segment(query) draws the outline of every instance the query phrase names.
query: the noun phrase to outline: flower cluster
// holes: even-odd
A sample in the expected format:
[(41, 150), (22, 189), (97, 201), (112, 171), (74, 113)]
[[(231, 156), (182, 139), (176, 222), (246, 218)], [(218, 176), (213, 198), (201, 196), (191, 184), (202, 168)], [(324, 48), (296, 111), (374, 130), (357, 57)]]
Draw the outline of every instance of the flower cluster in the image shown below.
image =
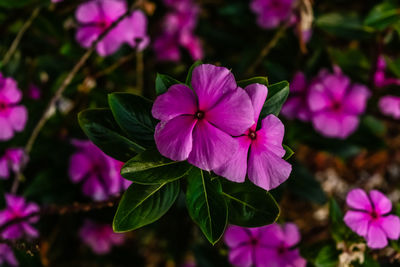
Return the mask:
[(191, 0), (164, 0), (164, 4), (168, 7), (170, 11), (164, 18), (162, 22), (163, 27), (161, 32), (154, 42), (154, 49), (158, 60), (163, 61), (179, 61), (181, 57), (180, 48), (181, 47), (185, 48), (191, 56), (193, 60), (198, 60), (203, 58), (203, 52), (200, 40), (194, 33), (195, 28), (197, 24), (197, 20), (199, 9), (197, 5)]
[[(77, 20), (80, 24), (76, 34), (76, 38), (80, 45), (86, 48), (90, 47), (95, 40), (104, 32), (120, 17), (127, 12), (127, 5), (125, 0), (92, 0), (87, 2), (82, 3), (78, 8), (75, 15)], [(104, 37), (96, 46), (97, 53), (102, 56), (107, 56), (114, 53), (125, 43), (139, 50), (143, 50), (149, 44), (149, 38), (147, 35), (147, 19), (144, 13), (140, 10), (136, 10), (129, 16), (125, 18)]]
[(192, 89), (182, 84), (175, 84), (155, 100), (152, 111), (153, 116), (162, 121), (156, 126), (155, 137), (156, 145), (162, 155), (176, 161), (188, 160), (188, 162), (204, 170), (216, 172), (235, 182), (244, 182), (247, 173), (251, 181), (257, 185), (267, 190), (274, 188), (287, 179), (291, 171), (291, 165), (282, 159), (285, 153), (282, 144), (284, 132), (284, 126), (276, 116), (270, 115), (263, 120), (261, 129), (257, 129), (257, 123), (260, 112), (267, 96), (268, 90), (263, 84), (252, 84), (243, 89), (238, 86), (233, 75), (228, 69), (207, 64), (202, 64), (193, 70), (191, 85)]
[(325, 136), (343, 139), (347, 137), (357, 129), (359, 122), (359, 116), (365, 111), (368, 98), (370, 97), (370, 92), (366, 86), (359, 84), (352, 84), (349, 78), (343, 74), (339, 68), (335, 66), (333, 74), (324, 69), (308, 84), (303, 74), (296, 74), (295, 79), (291, 88), (294, 93), (285, 104), (281, 113), (289, 119), (298, 118), (304, 121), (311, 121), (316, 130)]
[(300, 256), (299, 249), (293, 248), (300, 242), (300, 234), (296, 225), (292, 223), (287, 223), (283, 225), (274, 224), (257, 228), (245, 228), (237, 226), (229, 226), (224, 237), (225, 242), (229, 249), (229, 260), (234, 266), (241, 267), (251, 267), (249, 266), (262, 267), (272, 266), (287, 267), (293, 266), (302, 267), (306, 266), (306, 261)]
[(5, 179), (9, 178), (10, 175), (10, 171), (14, 173), (15, 173), (19, 172), (22, 166), (26, 163), (27, 159), (27, 158), (23, 149), (24, 148), (10, 148), (5, 150), (5, 154), (0, 158), (0, 179)]
[(122, 178), (119, 172), (123, 164), (123, 163), (116, 160), (106, 155), (98, 148), (94, 144), (89, 141), (73, 140), (72, 144), (77, 148), (77, 152), (71, 156), (70, 160), (69, 171), (70, 178), (73, 183), (82, 183), (82, 190), (84, 195), (89, 196), (93, 199), (98, 201), (107, 199), (109, 197), (117, 194), (128, 187), (131, 182)]

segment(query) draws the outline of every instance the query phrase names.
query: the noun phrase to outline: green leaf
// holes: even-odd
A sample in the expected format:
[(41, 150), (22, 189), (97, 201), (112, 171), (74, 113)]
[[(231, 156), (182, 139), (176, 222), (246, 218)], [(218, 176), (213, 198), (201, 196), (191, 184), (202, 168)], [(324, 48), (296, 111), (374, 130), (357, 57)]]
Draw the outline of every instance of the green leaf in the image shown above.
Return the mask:
[(107, 109), (88, 109), (79, 113), (78, 116), (79, 123), (82, 129), (92, 142), (100, 148), (106, 154), (116, 159), (124, 162), (135, 156), (137, 153), (141, 153), (146, 149), (125, 137), (117, 124), (114, 120), (111, 110)]
[(282, 81), (268, 86), (268, 95), (266, 100), (261, 111), (261, 113), (260, 117), (263, 118), (268, 115), (271, 114), (275, 114), (273, 115), (278, 116), (281, 109), (289, 94), (289, 83), (286, 81)]
[(369, 13), (365, 19), (364, 21), (364, 25), (373, 27), (379, 30), (383, 30), (392, 24), (396, 23), (400, 18), (400, 10), (398, 6), (394, 2), (390, 1), (386, 1), (384, 2), (379, 4), (374, 7)]
[(21, 8), (28, 5), (37, 5), (46, 4), (50, 1), (48, 0), (1, 0), (0, 3), (0, 7), (11, 9), (14, 8)]
[(208, 174), (197, 168), (192, 168), (189, 174), (186, 196), (186, 201), (188, 210), (191, 217), (198, 225), (210, 243), (215, 244), (222, 236), (227, 225), (228, 213), (227, 204), (222, 194), (222, 190), (220, 182), (218, 179), (211, 180)]
[(261, 77), (254, 77), (249, 79), (243, 80), (237, 82), (238, 86), (242, 87), (240, 88), (245, 88), (247, 86), (251, 84), (258, 83), (264, 85), (268, 87), (268, 79), (269, 78), (260, 76)]
[(181, 178), (188, 173), (192, 166), (185, 161), (173, 161), (164, 157), (155, 149), (153, 150), (147, 150), (128, 161), (124, 165), (121, 170), (121, 174), (123, 177), (132, 181), (135, 183), (144, 184), (159, 184), (176, 180)]
[(199, 65), (203, 64), (203, 62), (199, 60), (195, 62), (194, 62), (191, 66), (188, 72), (186, 79), (185, 84), (189, 86), (191, 85), (192, 73), (195, 67), (199, 66)]
[(315, 266), (318, 267), (336, 267), (338, 264), (338, 259), (339, 253), (336, 249), (334, 244), (330, 244), (332, 245), (327, 245), (321, 248), (315, 260)]
[(149, 147), (154, 145), (154, 131), (157, 121), (153, 118), (151, 113), (152, 103), (143, 97), (127, 93), (113, 93), (108, 95), (108, 100), (111, 110), (118, 125), (125, 131), (129, 138), (136, 141), (144, 147)]
[(331, 198), (329, 202), (329, 208), (331, 223), (331, 229), (333, 238), (337, 241), (348, 240), (354, 236), (356, 234), (353, 234), (351, 230), (346, 226), (343, 220), (343, 214), (338, 204), (334, 198)]
[(180, 187), (179, 180), (171, 183), (164, 183), (156, 185), (148, 185), (132, 184), (123, 195), (113, 221), (113, 230), (116, 232), (122, 232), (131, 231), (154, 222), (163, 216), (168, 211), (175, 201), (180, 191)]
[(225, 179), (221, 179), (223, 195), (224, 195), (228, 202), (229, 212), (229, 221), (230, 223), (244, 227), (258, 227), (273, 223), (279, 218), (280, 211), (278, 204), (270, 193), (255, 185), (248, 181), (244, 183), (237, 183), (231, 182)]
[(156, 95), (160, 95), (166, 92), (170, 86), (174, 85), (175, 84), (181, 84), (181, 82), (167, 75), (157, 73), (156, 79), (155, 84), (156, 82)]
[(291, 158), (294, 153), (294, 151), (288, 146), (284, 144), (283, 143), (283, 148), (284, 148), (286, 152), (283, 158), (285, 160), (287, 160)]

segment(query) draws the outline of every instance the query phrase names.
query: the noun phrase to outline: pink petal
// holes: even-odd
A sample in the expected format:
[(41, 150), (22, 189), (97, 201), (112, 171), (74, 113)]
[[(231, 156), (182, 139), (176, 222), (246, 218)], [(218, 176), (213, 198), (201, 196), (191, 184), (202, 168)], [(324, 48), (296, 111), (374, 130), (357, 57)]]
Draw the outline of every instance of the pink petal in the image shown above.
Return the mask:
[(261, 129), (257, 133), (257, 139), (252, 143), (257, 143), (257, 146), (263, 147), (267, 150), (272, 152), (279, 157), (283, 157), (286, 153), (283, 148), (282, 143), (284, 135), (284, 125), (276, 116), (272, 115), (268, 115), (265, 119), (262, 120)]
[(223, 95), (237, 88), (237, 84), (233, 75), (227, 68), (214, 66), (209, 64), (203, 64), (196, 67), (193, 71), (191, 84), (194, 90), (198, 97), (199, 103), (199, 110), (206, 111), (214, 106), (220, 99)]
[(293, 119), (297, 118), (299, 114), (298, 113), (299, 109), (302, 105), (306, 105), (306, 103), (304, 103), (301, 97), (296, 96), (292, 96), (285, 102), (281, 110), (281, 112), (285, 117), (289, 119)]
[(320, 83), (316, 83), (310, 86), (310, 87), (308, 96), (307, 101), (309, 108), (312, 112), (316, 112), (324, 109), (330, 106), (332, 101), (328, 95), (326, 94), (324, 86)]
[(345, 115), (338, 113), (331, 112), (325, 111), (327, 112), (320, 112), (314, 115), (312, 119), (313, 124), (314, 128), (324, 135), (328, 137), (344, 138), (346, 137), (356, 130), (359, 122), (357, 117)]
[(205, 114), (205, 119), (217, 127), (221, 130), (233, 136), (238, 136), (244, 134), (245, 131), (252, 126), (256, 122), (253, 120), (254, 114), (252, 104), (250, 99), (246, 92), (243, 89), (239, 88), (222, 96), (220, 100), (209, 110)]
[(82, 3), (77, 9), (75, 13), (75, 16), (78, 22), (83, 23), (88, 23), (93, 22), (100, 18), (100, 14), (99, 3), (95, 1), (90, 1), (88, 2)]
[(388, 96), (383, 96), (379, 101), (379, 108), (380, 110), (384, 115), (391, 116), (396, 119), (400, 119), (400, 97), (393, 96), (387, 95)]
[(1, 124), (0, 131), (0, 140), (3, 141), (8, 140), (12, 138), (14, 134), (11, 123), (6, 119), (4, 117), (0, 117), (0, 126)]
[(249, 96), (251, 100), (254, 112), (254, 121), (257, 122), (261, 111), (266, 99), (268, 94), (268, 90), (266, 86), (261, 84), (251, 84), (247, 86), (246, 86), (245, 90)]
[(78, 43), (83, 47), (87, 48), (91, 46), (94, 41), (98, 38), (101, 33), (102, 32), (100, 28), (95, 26), (81, 26), (77, 31), (75, 37)]
[(383, 194), (380, 191), (376, 190), (371, 190), (369, 193), (370, 198), (373, 204), (375, 211), (382, 215), (383, 214), (389, 213), (392, 209), (392, 204), (390, 200)]
[(12, 208), (14, 210), (21, 210), (24, 208), (25, 204), (25, 199), (22, 197), (10, 194), (5, 194), (5, 199), (8, 207)]
[(72, 182), (76, 183), (82, 180), (85, 176), (91, 172), (92, 168), (92, 163), (90, 159), (88, 158), (86, 154), (82, 153), (77, 153), (73, 155), (72, 155), (70, 159), (69, 170), (69, 175), (71, 179)]
[(140, 10), (135, 10), (131, 16), (125, 19), (117, 26), (117, 30), (121, 35), (126, 42), (132, 47), (136, 47), (137, 46), (139, 50), (143, 49), (148, 45), (149, 39), (147, 35), (147, 18), (144, 13)]
[(343, 107), (345, 111), (349, 114), (357, 115), (362, 113), (365, 111), (366, 107), (367, 101), (371, 94), (366, 86), (357, 84), (353, 85), (349, 93), (348, 93), (343, 101)]
[(82, 192), (83, 190), (84, 195), (89, 196), (94, 200), (97, 201), (101, 201), (107, 199), (108, 195), (104, 187), (99, 180), (100, 178), (95, 175), (92, 175), (85, 181), (82, 187)]
[(296, 72), (291, 83), (290, 84), (290, 92), (302, 92), (306, 90), (307, 86), (307, 80), (303, 72)]
[(10, 109), (9, 120), (10, 123), (14, 130), (19, 132), (23, 130), (27, 121), (28, 114), (27, 109), (23, 106), (17, 106)]
[(388, 215), (388, 216), (381, 218), (381, 227), (389, 239), (395, 240), (399, 239), (400, 235), (400, 220), (398, 216), (392, 215)]
[(341, 73), (334, 73), (336, 74), (326, 76), (325, 78), (321, 80), (323, 85), (324, 85), (326, 92), (333, 99), (331, 100), (340, 101), (344, 98), (346, 91), (350, 85), (350, 79)]
[(246, 228), (233, 225), (230, 225), (226, 230), (224, 237), (224, 240), (227, 246), (231, 247), (229, 248), (234, 248), (244, 243), (250, 243), (251, 239), (250, 232)]
[(152, 114), (154, 118), (161, 120), (169, 120), (177, 116), (186, 114), (187, 115), (194, 115), (198, 111), (196, 95), (194, 93), (190, 88), (185, 85), (181, 84), (175, 84), (170, 87), (167, 92), (157, 97), (153, 105), (152, 110)]
[(39, 232), (33, 227), (27, 223), (22, 223), (21, 225), (24, 231), (29, 237), (36, 238), (39, 236)]
[(188, 159), (188, 162), (202, 169), (207, 171), (215, 169), (229, 160), (236, 152), (238, 148), (238, 144), (236, 140), (224, 132), (213, 126), (204, 119), (201, 119), (196, 125), (193, 132), (193, 147)]
[(106, 240), (99, 238), (96, 239), (89, 243), (94, 253), (101, 255), (106, 254), (110, 252), (112, 247), (110, 242), (109, 242)]
[(9, 178), (10, 173), (9, 172), (8, 163), (7, 159), (3, 157), (3, 158), (0, 159), (0, 179), (5, 179)]
[(284, 266), (289, 267), (305, 267), (307, 263), (305, 259), (301, 257), (299, 249), (293, 249), (288, 251), (282, 256), (286, 265), (282, 265)]
[(243, 136), (235, 139), (239, 142), (239, 146), (237, 151), (230, 160), (214, 170), (215, 173), (226, 178), (231, 181), (240, 183), (244, 182), (247, 172), (247, 165), (248, 153), (251, 142), (251, 139), (247, 136)]
[(283, 233), (284, 231), (285, 238), (284, 240), (287, 247), (290, 247), (295, 245), (300, 242), (300, 233), (296, 224), (292, 223), (287, 223), (282, 226)]
[(279, 247), (285, 240), (285, 235), (283, 231), (283, 229), (279, 224), (275, 223), (270, 225), (265, 226), (260, 229), (259, 241), (262, 246), (264, 246), (272, 248)]
[(366, 238), (368, 247), (372, 248), (373, 249), (380, 249), (385, 247), (388, 245), (388, 241), (384, 231), (377, 225), (373, 223), (371, 223), (369, 228), (367, 237)]
[(248, 246), (244, 245), (230, 250), (229, 255), (229, 260), (232, 265), (237, 266), (244, 267), (248, 267), (252, 266), (252, 250), (251, 246)]
[(0, 89), (0, 96), (9, 104), (15, 104), (19, 102), (22, 98), (22, 92), (18, 89), (17, 84), (15, 80), (11, 78), (3, 78), (4, 80), (3, 88)]
[(368, 213), (356, 211), (348, 211), (345, 215), (344, 217), (344, 221), (348, 227), (361, 236), (366, 236), (368, 231), (368, 227), (370, 222), (370, 216)]
[(349, 207), (360, 210), (364, 210), (369, 212), (372, 211), (372, 207), (369, 199), (368, 196), (365, 191), (359, 188), (355, 189), (354, 189), (349, 192), (346, 198), (346, 202)]
[(255, 266), (258, 267), (287, 267), (283, 265), (283, 260), (279, 254), (278, 254), (276, 249), (274, 247), (273, 249), (257, 247), (255, 253)]
[(342, 125), (341, 133), (339, 137), (343, 139), (347, 137), (355, 131), (356, 131), (357, 128), (359, 124), (359, 120), (358, 117), (351, 115), (346, 115), (342, 117)]
[(176, 161), (181, 161), (187, 159), (189, 155), (192, 150), (192, 144), (193, 142), (192, 133), (197, 121), (192, 115), (183, 115), (174, 118), (168, 121), (163, 121), (159, 123), (156, 127), (155, 134), (155, 141), (158, 149), (160, 153), (166, 157)]
[(115, 21), (127, 11), (127, 8), (126, 1), (120, 0), (102, 0), (100, 3), (100, 7), (105, 15), (105, 17), (112, 21)]
[(118, 32), (116, 32), (114, 28), (110, 33), (108, 33), (104, 39), (97, 44), (96, 49), (97, 53), (101, 56), (107, 56), (112, 54), (116, 52), (120, 47), (123, 43), (123, 36), (120, 36)]

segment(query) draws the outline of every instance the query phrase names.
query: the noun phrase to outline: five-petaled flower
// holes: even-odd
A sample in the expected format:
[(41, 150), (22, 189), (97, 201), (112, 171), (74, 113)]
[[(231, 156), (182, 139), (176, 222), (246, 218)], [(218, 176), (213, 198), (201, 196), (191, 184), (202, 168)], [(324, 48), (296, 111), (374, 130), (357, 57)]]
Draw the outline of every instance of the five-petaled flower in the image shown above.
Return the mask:
[(397, 240), (400, 235), (400, 220), (398, 216), (388, 214), (392, 208), (392, 204), (388, 198), (378, 190), (371, 190), (368, 195), (364, 190), (357, 188), (359, 189), (354, 189), (349, 192), (346, 199), (347, 205), (353, 210), (349, 210), (345, 215), (344, 220), (348, 227), (350, 228), (359, 235), (365, 238), (369, 247), (373, 249), (377, 249), (386, 247), (389, 239)]

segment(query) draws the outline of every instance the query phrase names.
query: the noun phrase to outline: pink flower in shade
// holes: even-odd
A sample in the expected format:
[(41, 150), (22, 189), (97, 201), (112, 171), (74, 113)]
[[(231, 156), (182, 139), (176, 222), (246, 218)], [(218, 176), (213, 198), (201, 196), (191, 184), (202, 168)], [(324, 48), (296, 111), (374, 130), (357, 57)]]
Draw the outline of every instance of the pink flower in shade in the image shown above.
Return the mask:
[(82, 190), (85, 196), (89, 196), (93, 199), (99, 201), (107, 199), (109, 197), (117, 194), (128, 187), (131, 182), (122, 178), (120, 174), (120, 168), (124, 164), (106, 155), (90, 141), (73, 140), (72, 144), (77, 148), (77, 152), (71, 156), (70, 160), (69, 171), (70, 178), (73, 183), (82, 183)]
[(28, 90), (28, 97), (34, 100), (37, 100), (41, 98), (41, 90), (35, 85), (34, 84), (30, 84)]
[(239, 142), (239, 148), (235, 154), (231, 158), (231, 159), (214, 170), (215, 173), (235, 182), (245, 182), (246, 173), (250, 180), (259, 187), (269, 190), (278, 186), (288, 178), (291, 172), (291, 165), (281, 158), (285, 155), (285, 151), (282, 146), (282, 142), (284, 134), (284, 126), (280, 120), (274, 115), (270, 115), (262, 120), (260, 129), (256, 129), (260, 113), (268, 93), (268, 89), (264, 85), (258, 84), (251, 84), (244, 89), (248, 94), (252, 102), (254, 113), (254, 119), (255, 123), (243, 134), (235, 139)]
[[(91, 46), (94, 41), (115, 21), (127, 11), (127, 6), (125, 0), (92, 0), (81, 4), (76, 11), (75, 17), (80, 24), (80, 26), (76, 34), (76, 39), (82, 46), (87, 48)], [(149, 38), (146, 33), (147, 29), (147, 19), (144, 13), (140, 10), (136, 10), (131, 15), (124, 19), (103, 38), (103, 40), (98, 43), (96, 48), (99, 55), (104, 56), (110, 55), (117, 51), (123, 43), (126, 43), (132, 47), (136, 47), (138, 50), (142, 50), (149, 44)]]
[(380, 99), (378, 105), (381, 112), (385, 115), (393, 117), (395, 119), (400, 119), (400, 97), (396, 96), (392, 96), (388, 95), (389, 96), (385, 96)]
[(251, 9), (257, 16), (257, 22), (260, 27), (268, 29), (274, 28), (278, 26), (282, 23), (289, 20), (291, 17), (295, 0), (252, 0), (250, 4)]
[[(9, 194), (5, 194), (6, 204), (6, 208), (0, 212), (0, 226), (5, 224), (10, 221), (29, 216), (39, 211), (40, 209), (38, 205), (32, 202), (26, 203), (25, 199), (22, 197)], [(8, 239), (17, 239), (22, 238), (24, 234), (29, 237), (35, 238), (39, 235), (37, 230), (30, 224), (35, 223), (39, 220), (39, 216), (34, 216), (21, 222), (13, 224), (5, 228), (1, 234), (3, 238)]]
[(0, 141), (10, 140), (14, 136), (14, 132), (19, 132), (23, 130), (25, 126), (28, 117), (28, 113), (26, 108), (22, 105), (18, 105), (22, 98), (22, 93), (17, 87), (16, 81), (11, 78), (3, 77), (0, 72), (0, 136)]
[(229, 248), (229, 260), (232, 265), (239, 267), (248, 267), (252, 266), (259, 267), (306, 267), (306, 262), (300, 255), (299, 250), (293, 247), (300, 242), (300, 234), (296, 225), (292, 223), (287, 223), (283, 225), (274, 224), (257, 228), (246, 228), (235, 226), (229, 226), (224, 237), (225, 242)]
[(354, 210), (350, 210), (344, 215), (344, 220), (348, 227), (350, 228), (359, 235), (365, 238), (369, 247), (373, 249), (378, 249), (386, 247), (388, 244), (388, 239), (397, 240), (400, 236), (400, 218), (394, 215), (388, 215), (392, 208), (392, 204), (388, 198), (378, 190), (373, 190), (369, 192), (369, 196), (363, 189), (353, 189), (348, 194), (346, 200), (347, 205)]
[(317, 78), (311, 83), (307, 100), (309, 108), (312, 113), (312, 121), (314, 128), (322, 134), (328, 137), (333, 137), (343, 139), (347, 137), (357, 129), (359, 122), (359, 116), (365, 111), (368, 98), (370, 97), (370, 92), (366, 86), (359, 84), (352, 84), (349, 78), (343, 74), (339, 68), (335, 67), (334, 73), (329, 73), (325, 70), (322, 70)]
[(15, 256), (14, 255), (13, 251), (8, 245), (4, 244), (0, 244), (0, 266), (2, 266), (6, 264), (10, 266), (17, 266), (19, 265), (17, 260)]
[(297, 72), (294, 76), (292, 81), (290, 84), (290, 92), (288, 100), (284, 104), (282, 108), (281, 112), (286, 118), (290, 119), (294, 119), (296, 118), (303, 121), (309, 121), (311, 116), (307, 101), (308, 85), (307, 80), (303, 72)]
[(0, 159), (0, 179), (5, 179), (9, 178), (10, 174), (10, 170), (11, 171), (15, 173), (19, 172), (21, 167), (27, 162), (27, 157), (24, 152), (24, 148), (8, 148), (10, 149), (6, 149), (5, 153)]
[(383, 55), (380, 55), (377, 60), (376, 71), (374, 74), (374, 83), (376, 87), (380, 88), (392, 85), (400, 85), (400, 79), (392, 78), (388, 78), (386, 72), (386, 61)]
[(254, 124), (253, 110), (250, 99), (244, 90), (238, 87), (234, 77), (228, 69), (207, 64), (202, 64), (193, 70), (191, 85), (194, 90), (183, 84), (176, 84), (170, 87), (167, 92), (161, 95), (155, 100), (152, 110), (153, 117), (162, 121), (156, 126), (155, 135), (155, 141), (158, 149), (162, 155), (173, 160), (180, 161), (188, 159), (190, 163), (204, 170), (213, 170), (227, 161), (236, 151), (238, 147), (238, 141), (232, 137), (241, 135)]
[(113, 245), (119, 245), (123, 244), (124, 240), (124, 235), (122, 234), (114, 233), (111, 226), (107, 224), (101, 224), (94, 222), (90, 220), (85, 220), (84, 224), (79, 231), (79, 235), (83, 242), (90, 247), (95, 254), (106, 254), (110, 252)]

